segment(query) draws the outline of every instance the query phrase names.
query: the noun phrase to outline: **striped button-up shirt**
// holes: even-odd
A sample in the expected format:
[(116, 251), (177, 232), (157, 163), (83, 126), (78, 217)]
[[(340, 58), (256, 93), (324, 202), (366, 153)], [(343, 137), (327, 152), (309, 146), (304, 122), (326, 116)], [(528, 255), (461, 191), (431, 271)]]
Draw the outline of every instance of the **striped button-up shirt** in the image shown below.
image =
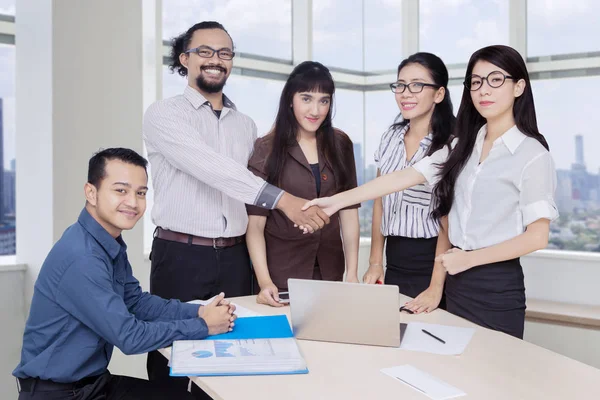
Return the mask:
[[(439, 227), (438, 222), (430, 217), (432, 209), (432, 187), (428, 184), (421, 184), (383, 197), (383, 209), (381, 231), (384, 236), (400, 236), (412, 238), (430, 238), (438, 236)], [(410, 160), (406, 160), (406, 151), (404, 143), (404, 137), (409, 128), (408, 124), (402, 128), (397, 129), (391, 128), (382, 136), (379, 148), (375, 153), (375, 161), (382, 175), (386, 174), (412, 166), (416, 162), (422, 159), (427, 153), (432, 140), (432, 133), (422, 139), (416, 152)]]
[(247, 165), (257, 134), (256, 126), (251, 118), (237, 111), (233, 103), (224, 95), (223, 109), (218, 118), (207, 100), (196, 90), (187, 85), (184, 94), (156, 102), (149, 107), (144, 116), (143, 134), (148, 154), (154, 193), (154, 204), (151, 215), (154, 224), (165, 229), (210, 238), (239, 236), (245, 234), (248, 220), (244, 202), (269, 209), (273, 209), (284, 192), (247, 171)]

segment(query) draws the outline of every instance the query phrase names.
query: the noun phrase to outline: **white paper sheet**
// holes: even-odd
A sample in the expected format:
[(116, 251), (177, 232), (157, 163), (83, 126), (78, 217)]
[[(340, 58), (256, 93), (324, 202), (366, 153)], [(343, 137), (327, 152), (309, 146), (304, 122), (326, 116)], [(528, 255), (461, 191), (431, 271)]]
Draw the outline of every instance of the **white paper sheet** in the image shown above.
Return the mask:
[[(262, 315), (258, 313), (248, 309), (234, 302), (233, 303), (236, 307), (236, 309), (234, 313), (237, 317), (246, 317), (258, 316)], [(193, 304), (206, 305), (213, 301), (214, 297), (213, 298), (206, 300), (194, 300), (187, 303)]]
[[(436, 354), (449, 355), (457, 355), (462, 354), (469, 343), (475, 331), (475, 328), (467, 328), (451, 326), (421, 323), (419, 322), (409, 322), (401, 340), (400, 349), (425, 352)], [(442, 343), (422, 331), (423, 329), (444, 340), (446, 343)]]
[(395, 367), (381, 369), (381, 372), (409, 386), (434, 400), (440, 400), (449, 399), (466, 395), (466, 393), (455, 387), (410, 365), (403, 365)]

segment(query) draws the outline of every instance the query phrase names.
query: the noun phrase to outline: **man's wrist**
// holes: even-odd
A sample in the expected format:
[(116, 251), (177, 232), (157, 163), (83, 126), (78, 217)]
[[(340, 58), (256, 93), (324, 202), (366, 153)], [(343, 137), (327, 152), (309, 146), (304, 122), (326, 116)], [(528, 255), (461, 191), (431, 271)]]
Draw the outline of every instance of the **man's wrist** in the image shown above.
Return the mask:
[(200, 305), (198, 309), (198, 313), (197, 313), (199, 318), (202, 318), (204, 310), (204, 306), (202, 305)]
[(282, 191), (281, 195), (275, 204), (275, 208), (279, 210), (284, 211), (289, 202), (290, 197), (288, 193), (284, 191)]

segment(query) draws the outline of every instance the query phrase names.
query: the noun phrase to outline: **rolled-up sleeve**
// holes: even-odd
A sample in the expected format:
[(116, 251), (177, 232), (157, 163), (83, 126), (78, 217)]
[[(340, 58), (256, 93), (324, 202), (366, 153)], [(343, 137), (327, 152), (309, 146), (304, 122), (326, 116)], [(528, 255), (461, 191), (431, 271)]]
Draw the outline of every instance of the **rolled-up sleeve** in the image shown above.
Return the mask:
[(520, 198), (519, 203), (524, 227), (540, 219), (547, 219), (551, 221), (555, 220), (559, 214), (555, 203), (554, 196), (556, 188), (556, 174), (554, 162), (549, 152), (544, 152), (533, 159), (525, 166), (523, 170), (519, 187), (520, 191)]
[(112, 269), (101, 259), (91, 255), (77, 259), (71, 264), (56, 288), (55, 295), (57, 303), (74, 317), (108, 342), (116, 346), (125, 354), (140, 354), (170, 345), (175, 340), (186, 340), (203, 339), (208, 335), (208, 329), (204, 320), (200, 318), (193, 318), (173, 321), (149, 322), (138, 319), (129, 311), (123, 299), (114, 291), (112, 279)]
[[(440, 174), (443, 164), (447, 159), (451, 149), (447, 146), (444, 146), (432, 154), (423, 158), (411, 166), (424, 176), (429, 185), (435, 186), (439, 181), (440, 179), (439, 173)], [(455, 138), (449, 147), (454, 148), (458, 140)]]

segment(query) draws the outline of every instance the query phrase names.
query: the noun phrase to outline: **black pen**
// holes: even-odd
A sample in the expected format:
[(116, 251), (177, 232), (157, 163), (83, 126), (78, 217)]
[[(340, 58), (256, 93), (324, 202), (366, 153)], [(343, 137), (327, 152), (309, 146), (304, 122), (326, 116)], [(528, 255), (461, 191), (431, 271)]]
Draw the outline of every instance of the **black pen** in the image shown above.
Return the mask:
[(439, 341), (444, 344), (446, 343), (445, 341), (440, 338), (436, 336), (424, 329), (422, 329), (422, 333), (423, 332), (428, 335)]

